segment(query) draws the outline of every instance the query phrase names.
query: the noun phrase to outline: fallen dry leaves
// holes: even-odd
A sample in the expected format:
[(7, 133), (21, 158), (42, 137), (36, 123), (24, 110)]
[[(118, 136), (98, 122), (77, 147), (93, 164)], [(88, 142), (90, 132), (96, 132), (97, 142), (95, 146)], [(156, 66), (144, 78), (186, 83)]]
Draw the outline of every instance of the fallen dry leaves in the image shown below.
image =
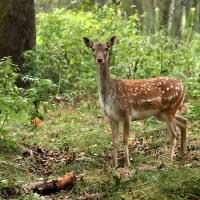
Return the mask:
[(61, 152), (58, 151), (54, 149), (49, 150), (46, 148), (42, 146), (39, 146), (35, 144), (32, 148), (26, 151), (25, 150), (21, 159), (25, 158), (28, 156), (32, 157), (30, 158), (33, 163), (35, 163), (29, 166), (28, 167), (29, 171), (35, 173), (46, 176), (48, 176), (53, 173), (53, 170), (52, 170), (55, 166), (55, 164), (69, 164), (74, 158), (74, 157), (73, 153)]
[(104, 131), (104, 133), (108, 134), (112, 134), (112, 132), (110, 131)]
[(37, 125), (43, 126), (40, 119), (39, 118), (35, 118), (31, 123), (32, 126), (39, 126)]

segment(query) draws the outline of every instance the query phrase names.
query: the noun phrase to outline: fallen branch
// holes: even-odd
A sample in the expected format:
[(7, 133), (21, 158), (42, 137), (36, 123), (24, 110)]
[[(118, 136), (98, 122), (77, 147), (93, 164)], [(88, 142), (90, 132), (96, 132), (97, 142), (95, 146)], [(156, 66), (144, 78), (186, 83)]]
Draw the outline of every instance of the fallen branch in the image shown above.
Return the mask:
[(75, 174), (72, 172), (69, 173), (65, 175), (65, 176), (58, 179), (46, 181), (44, 181), (32, 183), (28, 185), (24, 185), (23, 188), (29, 189), (32, 190), (37, 193), (42, 194), (46, 194), (56, 192), (66, 188), (70, 186), (72, 186), (73, 183), (76, 179)]

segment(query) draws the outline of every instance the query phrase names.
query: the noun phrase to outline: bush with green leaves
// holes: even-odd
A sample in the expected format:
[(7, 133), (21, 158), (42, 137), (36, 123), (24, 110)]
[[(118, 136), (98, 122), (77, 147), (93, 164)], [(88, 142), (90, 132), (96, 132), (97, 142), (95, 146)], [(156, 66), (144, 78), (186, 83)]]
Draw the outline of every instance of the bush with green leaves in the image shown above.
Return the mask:
[[(134, 78), (138, 79), (159, 76), (163, 75), (176, 77), (185, 82), (186, 86), (191, 89), (186, 93), (190, 97), (194, 96), (193, 92), (199, 99), (198, 89), (198, 75), (200, 72), (199, 63), (200, 65), (200, 55), (193, 53), (194, 47), (186, 42), (167, 36), (166, 31), (162, 30), (151, 36), (144, 36), (140, 33), (141, 17), (137, 14), (127, 18), (123, 13), (123, 7), (119, 5), (114, 5), (110, 4), (100, 9), (96, 8), (93, 9), (93, 12), (73, 11), (66, 11), (63, 9), (56, 9), (52, 14), (44, 13), (40, 13), (37, 17), (37, 44), (34, 49), (25, 53), (26, 65), (30, 65), (34, 67), (31, 73), (40, 78), (47, 78), (53, 80), (54, 83), (58, 84), (57, 95), (65, 93), (67, 98), (82, 95), (88, 96), (97, 94), (96, 79), (96, 68), (93, 59), (92, 52), (83, 45), (82, 36), (86, 36), (95, 42), (100, 41), (107, 41), (110, 36), (117, 35), (118, 39), (116, 44), (113, 49), (113, 53), (111, 61), (110, 71), (113, 78)], [(191, 88), (188, 80), (192, 78), (195, 87)]]
[(24, 90), (22, 88), (18, 88), (15, 84), (16, 78), (17, 80), (18, 74), (15, 72), (17, 71), (17, 67), (16, 66), (12, 64), (12, 62), (10, 58), (7, 57), (0, 60), (0, 123), (0, 130), (2, 134), (6, 134), (6, 132), (3, 128), (5, 122), (9, 115), (16, 114), (20, 112), (22, 110), (26, 108), (28, 102), (26, 98), (22, 97), (21, 94), (23, 94)]
[(30, 85), (29, 89), (18, 88), (15, 84), (16, 80), (20, 74), (16, 72), (17, 68), (12, 62), (10, 58), (4, 58), (0, 60), (0, 79), (1, 77), (0, 84), (0, 134), (6, 136), (8, 131), (2, 129), (4, 125), (8, 119), (10, 115), (14, 115), (23, 111), (27, 111), (31, 122), (37, 117), (43, 120), (43, 115), (51, 105), (48, 101), (50, 98), (50, 96), (57, 87), (51, 80), (47, 79), (42, 79), (37, 77), (33, 77), (26, 75), (27, 76), (22, 76), (22, 80), (29, 81)]
[(57, 85), (52, 82), (51, 80), (47, 79), (43, 79), (36, 77), (26, 75), (21, 79), (24, 81), (29, 81), (30, 84), (30, 88), (26, 90), (25, 90), (23, 95), (29, 100), (28, 108), (27, 109), (30, 120), (31, 121), (32, 121), (36, 118), (38, 118), (42, 120), (44, 119), (44, 115), (47, 111), (47, 110), (52, 108), (52, 104), (50, 102), (50, 95), (56, 91)]

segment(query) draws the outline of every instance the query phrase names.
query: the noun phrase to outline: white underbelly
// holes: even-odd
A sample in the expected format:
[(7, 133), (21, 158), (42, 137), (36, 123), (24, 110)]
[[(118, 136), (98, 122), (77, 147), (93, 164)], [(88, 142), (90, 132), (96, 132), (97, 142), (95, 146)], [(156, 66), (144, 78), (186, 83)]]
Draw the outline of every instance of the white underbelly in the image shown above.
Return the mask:
[(140, 120), (148, 118), (152, 116), (153, 116), (158, 113), (159, 110), (143, 110), (141, 111), (135, 110), (132, 111), (131, 119), (132, 121), (136, 120)]

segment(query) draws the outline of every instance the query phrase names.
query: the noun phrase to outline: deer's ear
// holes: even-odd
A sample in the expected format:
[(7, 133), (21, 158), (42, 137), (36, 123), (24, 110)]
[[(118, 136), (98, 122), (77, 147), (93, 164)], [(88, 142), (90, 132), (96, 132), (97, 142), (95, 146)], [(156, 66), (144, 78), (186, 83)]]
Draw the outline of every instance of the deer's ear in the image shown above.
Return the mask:
[(83, 37), (83, 41), (85, 45), (89, 48), (92, 48), (93, 46), (93, 42), (89, 39), (87, 37)]
[(107, 43), (108, 47), (112, 47), (116, 42), (117, 36), (112, 36), (108, 41)]

